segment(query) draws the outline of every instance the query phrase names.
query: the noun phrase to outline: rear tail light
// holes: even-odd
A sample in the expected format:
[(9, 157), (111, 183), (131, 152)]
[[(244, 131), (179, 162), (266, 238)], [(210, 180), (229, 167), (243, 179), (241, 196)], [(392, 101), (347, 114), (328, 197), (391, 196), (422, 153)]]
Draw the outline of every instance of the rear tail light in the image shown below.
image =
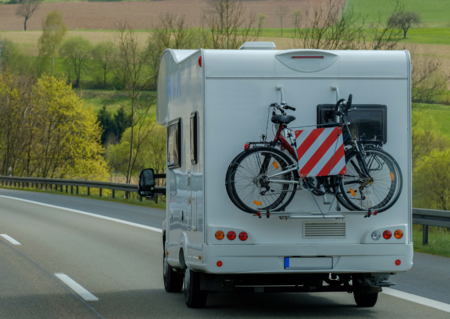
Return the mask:
[(215, 234), (216, 239), (221, 240), (224, 238), (224, 232), (219, 230), (219, 232), (218, 230)]
[(400, 230), (396, 230), (394, 233), (394, 237), (398, 239), (401, 239), (403, 236), (403, 232)]
[(239, 239), (242, 241), (244, 241), (248, 239), (248, 234), (245, 232), (241, 232), (239, 235)]
[(244, 150), (248, 150), (250, 146), (250, 144), (245, 144), (244, 146)]
[(215, 264), (219, 267), (221, 267), (223, 265), (222, 261), (219, 261)]
[(229, 231), (227, 234), (227, 238), (230, 240), (234, 240), (236, 237), (236, 233), (233, 231)]
[(375, 241), (379, 240), (381, 237), (381, 233), (378, 231), (373, 231), (371, 235), (371, 238)]
[(383, 237), (387, 240), (391, 238), (392, 236), (392, 235), (391, 231), (387, 230), (386, 229), (383, 233)]
[(401, 264), (401, 260), (397, 259), (395, 262), (395, 265), (399, 266)]

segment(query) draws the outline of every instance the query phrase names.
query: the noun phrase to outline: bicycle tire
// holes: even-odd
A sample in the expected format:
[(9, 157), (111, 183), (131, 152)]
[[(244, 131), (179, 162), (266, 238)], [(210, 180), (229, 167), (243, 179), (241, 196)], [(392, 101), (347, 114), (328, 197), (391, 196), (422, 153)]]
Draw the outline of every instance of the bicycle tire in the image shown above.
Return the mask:
[[(229, 198), (234, 203), (236, 207), (245, 212), (250, 213), (254, 213), (268, 211), (279, 211), (284, 209), (292, 200), (295, 194), (297, 188), (297, 184), (278, 184), (269, 182), (265, 184), (261, 182), (264, 178), (278, 170), (278, 168), (284, 169), (296, 163), (291, 158), (282, 152), (274, 148), (266, 147), (255, 147), (240, 153), (230, 164), (226, 174), (226, 187)], [(295, 170), (281, 175), (278, 178), (286, 180), (298, 180), (298, 172)], [(269, 163), (265, 169), (261, 168), (267, 159), (274, 159)], [(266, 194), (261, 195), (261, 191), (266, 191)], [(265, 187), (269, 187), (269, 191)], [(260, 202), (259, 206), (256, 202)]]
[(374, 180), (371, 183), (361, 182), (362, 177), (359, 173), (361, 164), (358, 159), (358, 152), (351, 152), (346, 158), (347, 171), (343, 178), (338, 196), (338, 199), (347, 209), (349, 205), (353, 210), (375, 210), (379, 212), (385, 211), (394, 205), (400, 196), (403, 184), (402, 172), (398, 164), (390, 154), (379, 148), (366, 148), (365, 153), (365, 161), (370, 173)]

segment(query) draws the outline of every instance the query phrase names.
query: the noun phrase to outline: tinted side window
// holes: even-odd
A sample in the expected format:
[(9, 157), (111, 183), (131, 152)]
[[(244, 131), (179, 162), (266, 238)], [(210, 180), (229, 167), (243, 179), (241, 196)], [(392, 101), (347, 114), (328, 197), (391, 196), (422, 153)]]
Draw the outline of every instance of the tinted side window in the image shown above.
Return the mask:
[(177, 119), (169, 122), (167, 132), (167, 164), (168, 168), (176, 168), (181, 166), (181, 119)]
[(197, 143), (197, 131), (198, 131), (197, 127), (198, 117), (198, 113), (196, 112), (192, 112), (190, 118), (190, 154), (191, 162), (194, 166), (198, 162), (197, 155), (197, 148), (198, 150)]

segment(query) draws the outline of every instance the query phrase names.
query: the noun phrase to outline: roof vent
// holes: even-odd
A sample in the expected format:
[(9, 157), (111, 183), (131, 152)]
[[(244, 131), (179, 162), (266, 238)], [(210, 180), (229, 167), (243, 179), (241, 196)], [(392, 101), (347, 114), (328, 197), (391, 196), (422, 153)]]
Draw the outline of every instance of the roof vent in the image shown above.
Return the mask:
[(274, 43), (272, 42), (246, 42), (238, 49), (241, 50), (274, 50), (276, 47)]

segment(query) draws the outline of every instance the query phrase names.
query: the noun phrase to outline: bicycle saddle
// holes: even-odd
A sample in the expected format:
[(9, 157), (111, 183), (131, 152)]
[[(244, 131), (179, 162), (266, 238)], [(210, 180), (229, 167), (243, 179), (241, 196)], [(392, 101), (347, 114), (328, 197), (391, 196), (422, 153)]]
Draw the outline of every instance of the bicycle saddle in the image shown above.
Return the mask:
[(288, 124), (296, 119), (294, 116), (288, 115), (280, 115), (276, 114), (272, 116), (271, 121), (276, 124)]

